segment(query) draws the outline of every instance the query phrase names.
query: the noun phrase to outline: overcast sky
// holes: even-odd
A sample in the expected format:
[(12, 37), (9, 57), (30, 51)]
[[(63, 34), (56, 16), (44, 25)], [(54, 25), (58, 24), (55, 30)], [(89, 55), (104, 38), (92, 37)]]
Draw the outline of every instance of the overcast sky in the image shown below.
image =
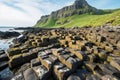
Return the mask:
[[(68, 5), (72, 4), (75, 1), (73, 0), (0, 0), (0, 26), (23, 26), (21, 27), (26, 26), (32, 26), (39, 20), (42, 15), (49, 14), (53, 11), (54, 11)], [(120, 8), (120, 0), (87, 0), (89, 4), (93, 6), (94, 7), (101, 9), (109, 9)]]

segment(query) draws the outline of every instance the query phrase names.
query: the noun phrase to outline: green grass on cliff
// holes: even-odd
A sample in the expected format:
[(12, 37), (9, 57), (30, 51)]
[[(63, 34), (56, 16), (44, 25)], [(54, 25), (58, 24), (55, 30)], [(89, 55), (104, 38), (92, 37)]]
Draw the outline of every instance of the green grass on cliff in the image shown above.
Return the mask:
[(51, 19), (51, 18), (46, 21), (48, 22), (44, 23), (39, 23), (34, 26), (41, 27), (68, 27), (66, 28), (71, 27), (77, 26), (81, 27), (86, 26), (90, 26), (94, 27), (102, 25), (108, 22), (111, 22), (111, 25), (118, 25), (119, 24), (120, 26), (120, 8), (119, 10), (115, 10), (111, 13), (98, 15), (86, 14), (79, 15), (75, 15), (68, 17), (64, 18), (60, 18), (56, 20)]

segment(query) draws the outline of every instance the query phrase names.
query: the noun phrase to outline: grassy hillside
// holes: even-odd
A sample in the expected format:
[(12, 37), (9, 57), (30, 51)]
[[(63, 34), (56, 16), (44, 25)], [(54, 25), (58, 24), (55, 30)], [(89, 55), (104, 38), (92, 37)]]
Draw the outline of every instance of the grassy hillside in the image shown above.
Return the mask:
[(77, 26), (81, 27), (86, 26), (90, 26), (94, 27), (102, 25), (108, 22), (112, 23), (110, 24), (114, 26), (114, 25), (118, 25), (119, 24), (120, 26), (120, 9), (116, 10), (115, 10), (110, 13), (98, 15), (89, 14), (75, 15), (68, 17), (64, 18), (60, 18), (55, 20), (51, 18), (48, 19), (46, 23), (38, 23), (34, 26), (39, 27), (72, 27)]

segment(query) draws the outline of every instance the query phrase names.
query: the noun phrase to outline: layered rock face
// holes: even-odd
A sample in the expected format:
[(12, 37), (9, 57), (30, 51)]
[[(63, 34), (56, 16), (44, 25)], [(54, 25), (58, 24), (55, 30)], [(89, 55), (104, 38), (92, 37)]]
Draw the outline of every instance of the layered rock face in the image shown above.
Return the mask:
[(38, 27), (37, 31), (35, 30), (29, 32), (29, 31), (25, 32), (21, 39), (20, 38), (14, 41), (15, 44), (11, 45), (9, 49), (7, 51), (7, 55), (9, 59), (9, 63), (8, 61), (9, 66), (12, 70), (16, 70), (15, 76), (11, 79), (14, 80), (119, 80), (120, 78), (120, 35), (119, 37), (120, 32), (120, 28), (115, 28), (107, 27), (101, 28), (103, 27), (99, 27), (97, 28), (80, 28), (66, 29), (62, 28), (56, 29), (39, 29)]
[(76, 14), (80, 15), (78, 14), (90, 13), (95, 14), (99, 12), (100, 11), (95, 8), (91, 6), (84, 0), (76, 0), (73, 5), (72, 5), (65, 7), (64, 7), (61, 9), (53, 12), (49, 15), (42, 16), (41, 19), (36, 23), (39, 24), (43, 23), (43, 24), (47, 22), (49, 19), (56, 20), (60, 18), (63, 18), (71, 16)]

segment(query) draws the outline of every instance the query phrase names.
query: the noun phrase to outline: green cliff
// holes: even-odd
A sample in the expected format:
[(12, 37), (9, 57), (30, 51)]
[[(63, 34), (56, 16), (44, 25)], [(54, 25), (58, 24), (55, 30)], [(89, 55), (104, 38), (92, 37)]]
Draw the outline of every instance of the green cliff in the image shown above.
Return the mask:
[(35, 25), (35, 27), (69, 27), (80, 26), (78, 27), (91, 26), (95, 27), (98, 26), (103, 25), (103, 24), (111, 22), (111, 25), (116, 25), (120, 24), (119, 21), (120, 23), (120, 18), (119, 13), (120, 15), (120, 11), (119, 9), (117, 10), (100, 10), (93, 7), (88, 4), (87, 1), (83, 0), (76, 0), (72, 5), (65, 7), (59, 10), (53, 12), (49, 15), (42, 16), (40, 20), (39, 19)]

